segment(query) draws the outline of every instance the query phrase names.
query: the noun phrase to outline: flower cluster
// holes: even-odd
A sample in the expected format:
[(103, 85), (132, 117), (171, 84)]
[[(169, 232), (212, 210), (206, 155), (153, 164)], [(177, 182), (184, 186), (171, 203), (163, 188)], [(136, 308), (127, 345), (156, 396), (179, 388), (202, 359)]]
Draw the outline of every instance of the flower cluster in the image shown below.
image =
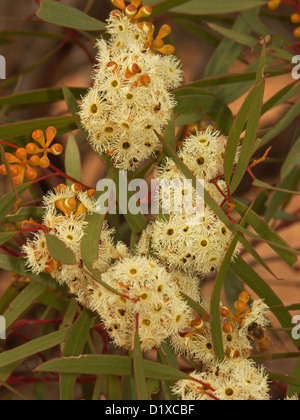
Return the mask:
[[(157, 177), (160, 182), (159, 201), (171, 198), (171, 216), (166, 219), (157, 219), (152, 225), (152, 231), (151, 246), (156, 255), (172, 268), (195, 272), (203, 276), (218, 270), (233, 239), (232, 233), (205, 202), (197, 200), (199, 193), (195, 191), (191, 185), (185, 184), (186, 179), (172, 159), (167, 159), (165, 163), (157, 172)], [(209, 127), (206, 131), (198, 132), (185, 140), (183, 147), (177, 154), (198, 180), (203, 180), (205, 189), (221, 207), (227, 202), (227, 185), (222, 179), (224, 171), (224, 159), (227, 139), (217, 131)], [(167, 181), (179, 182), (184, 184), (181, 196), (193, 197), (187, 200), (195, 214), (192, 218), (190, 212), (186, 212), (180, 200), (181, 214), (176, 213), (176, 201), (178, 197), (170, 192)], [(239, 245), (234, 253), (233, 258), (239, 253)]]
[(194, 379), (188, 380), (179, 380), (173, 388), (173, 392), (183, 400), (211, 400), (215, 399), (228, 401), (237, 400), (270, 400), (269, 394), (268, 377), (263, 367), (258, 368), (253, 361), (242, 358), (230, 359), (213, 365), (209, 365), (203, 372), (193, 372), (190, 376)]
[(141, 1), (134, 1), (126, 7), (124, 1), (113, 1), (122, 11), (114, 10), (107, 21), (107, 30), (111, 37), (109, 42), (102, 39), (97, 41), (98, 52), (97, 59), (98, 63), (94, 73), (94, 84), (83, 100), (81, 107), (80, 116), (82, 124), (89, 134), (89, 142), (99, 155), (105, 153), (113, 158), (116, 167), (126, 170), (135, 170), (142, 161), (150, 157), (157, 151), (159, 144), (155, 131), (161, 135), (170, 117), (170, 113), (174, 106), (175, 102), (170, 90), (179, 86), (182, 82), (182, 73), (178, 59), (172, 55), (175, 51), (174, 47), (164, 43), (164, 38), (170, 34), (171, 28), (167, 25), (163, 25), (155, 39), (153, 39), (155, 28), (152, 23), (140, 20), (151, 15), (151, 8), (147, 6), (141, 6)]
[[(52, 154), (56, 156), (60, 155), (63, 151), (62, 145), (58, 143), (51, 145), (57, 134), (56, 128), (52, 127), (47, 127), (45, 135), (42, 130), (36, 130), (32, 135), (32, 139), (37, 143), (28, 143), (25, 148), (18, 148), (14, 155), (10, 153), (6, 153), (6, 159), (9, 166), (9, 169), (16, 186), (20, 186), (24, 181), (25, 175), (28, 180), (33, 180), (37, 178), (37, 172), (33, 167), (39, 167), (45, 169), (50, 166), (50, 162), (48, 154)], [(7, 168), (5, 164), (0, 166), (0, 174), (7, 175)], [(42, 154), (42, 156), (38, 155)]]

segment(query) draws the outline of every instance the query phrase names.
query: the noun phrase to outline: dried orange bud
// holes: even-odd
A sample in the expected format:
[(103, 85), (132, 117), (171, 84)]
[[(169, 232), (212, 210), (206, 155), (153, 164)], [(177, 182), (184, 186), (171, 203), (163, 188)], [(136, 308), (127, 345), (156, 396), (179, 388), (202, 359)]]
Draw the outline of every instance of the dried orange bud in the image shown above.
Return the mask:
[(76, 199), (72, 198), (71, 198), (64, 200), (64, 206), (67, 211), (67, 212), (71, 212), (75, 210), (77, 208), (77, 204), (78, 204)]
[(146, 75), (142, 76), (135, 84), (137, 86), (146, 86), (150, 84), (151, 80), (150, 76)]
[(229, 334), (233, 332), (233, 327), (232, 323), (227, 323), (223, 325), (223, 329), (224, 333)]
[(49, 146), (54, 139), (57, 134), (57, 129), (55, 127), (49, 126), (51, 127), (47, 127), (46, 132), (47, 143)]
[(58, 263), (52, 259), (46, 264), (46, 267), (44, 271), (47, 274), (51, 274), (57, 267)]
[(28, 153), (28, 154), (32, 155), (38, 153), (38, 147), (37, 145), (33, 143), (30, 143), (26, 145), (26, 149)]
[(29, 161), (29, 163), (33, 166), (40, 166), (40, 158), (36, 155), (35, 155), (31, 157)]
[(139, 23), (141, 29), (147, 34), (153, 34), (155, 30), (155, 29), (154, 25), (150, 22), (144, 22), (140, 24)]
[(147, 18), (148, 17), (151, 15), (153, 10), (152, 7), (146, 5), (141, 8), (138, 13), (135, 17), (135, 19)]
[(221, 317), (227, 318), (227, 316), (228, 318), (230, 314), (230, 310), (229, 308), (224, 306), (224, 308), (223, 306), (220, 310), (220, 313)]
[(137, 8), (141, 5), (142, 1), (143, 0), (131, 0), (131, 4)]
[(126, 8), (126, 6), (124, 0), (112, 0), (112, 4), (116, 7), (124, 11)]
[(295, 13), (291, 15), (291, 22), (296, 24), (299, 23), (300, 23), (300, 15), (299, 13)]
[(126, 74), (125, 74), (127, 79), (132, 77), (139, 73), (141, 69), (140, 68), (138, 65), (134, 63), (134, 64), (129, 65), (126, 70)]
[(296, 38), (300, 38), (300, 27), (296, 28), (294, 31), (294, 35)]
[(60, 155), (63, 151), (63, 146), (60, 144), (54, 144), (51, 148), (50, 150), (52, 154), (56, 155), (56, 156)]
[(238, 300), (240, 300), (244, 302), (244, 303), (248, 303), (251, 297), (249, 293), (246, 291), (244, 291), (240, 293), (239, 296)]
[(159, 34), (158, 32), (157, 38), (161, 38), (161, 39), (166, 37), (169, 36), (172, 30), (170, 26), (166, 24), (164, 25), (160, 28)]
[(245, 311), (246, 307), (246, 303), (240, 300), (239, 300), (235, 302), (235, 306), (234, 304), (236, 310), (240, 313), (244, 311)]
[(94, 197), (97, 191), (95, 189), (91, 189), (87, 191), (88, 198), (89, 197), (91, 198)]
[(30, 168), (31, 169), (27, 169), (26, 172), (26, 176), (29, 180), (33, 180), (37, 178), (37, 173), (34, 169)]
[(192, 321), (192, 326), (196, 329), (200, 330), (201, 329), (204, 327), (204, 321), (202, 319), (198, 318)]
[(0, 174), (3, 175), (7, 175), (7, 173), (5, 165), (1, 165), (0, 168)]
[(165, 45), (163, 40), (159, 38), (156, 38), (152, 45), (153, 48), (156, 49), (162, 49), (164, 46)]
[(116, 71), (118, 67), (117, 63), (115, 62), (109, 62), (107, 65), (108, 70), (112, 72)]
[(27, 152), (26, 149), (22, 148), (18, 148), (20, 149), (17, 149), (16, 153), (16, 157), (21, 160), (26, 160), (27, 156)]
[(123, 16), (121, 11), (117, 10), (113, 10), (110, 14), (110, 17), (113, 19), (118, 19), (122, 17)]
[(77, 183), (73, 184), (71, 187), (72, 191), (76, 193), (77, 192), (81, 192), (83, 189), (81, 184)]
[(15, 165), (14, 166), (10, 166), (10, 171), (12, 176), (15, 177), (18, 175), (19, 175), (19, 167)]
[(42, 130), (37, 130), (33, 132), (32, 136), (33, 140), (37, 141), (42, 147), (45, 147), (45, 139), (44, 134)]
[(50, 165), (50, 159), (49, 161), (48, 157), (44, 156), (40, 159), (40, 167), (46, 169), (44, 168), (48, 168)]
[(171, 55), (175, 54), (176, 50), (174, 46), (169, 44), (167, 45), (163, 45), (165, 46), (161, 49), (159, 49), (157, 50), (163, 54), (167, 55)]
[(58, 193), (61, 193), (66, 190), (67, 186), (65, 184), (61, 184), (57, 186), (56, 189)]
[(135, 16), (137, 13), (137, 8), (133, 5), (131, 4), (127, 6), (125, 10), (126, 15), (131, 18)]
[(268, 8), (271, 10), (276, 10), (279, 6), (281, 2), (281, 0), (270, 0), (268, 3)]

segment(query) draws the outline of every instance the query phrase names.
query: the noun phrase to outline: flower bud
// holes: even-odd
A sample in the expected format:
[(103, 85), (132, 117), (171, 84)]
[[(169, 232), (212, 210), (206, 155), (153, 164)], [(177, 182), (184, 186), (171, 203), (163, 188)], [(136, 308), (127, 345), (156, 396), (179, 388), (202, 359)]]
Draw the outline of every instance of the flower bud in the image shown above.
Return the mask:
[(34, 169), (30, 168), (26, 170), (26, 176), (29, 180), (33, 180), (37, 178), (37, 173)]
[(26, 149), (22, 148), (18, 148), (20, 149), (17, 149), (16, 153), (16, 157), (21, 160), (26, 160), (27, 156), (27, 152)]
[(49, 161), (48, 157), (44, 156), (40, 159), (40, 167), (44, 169), (49, 167), (50, 165), (50, 159)]

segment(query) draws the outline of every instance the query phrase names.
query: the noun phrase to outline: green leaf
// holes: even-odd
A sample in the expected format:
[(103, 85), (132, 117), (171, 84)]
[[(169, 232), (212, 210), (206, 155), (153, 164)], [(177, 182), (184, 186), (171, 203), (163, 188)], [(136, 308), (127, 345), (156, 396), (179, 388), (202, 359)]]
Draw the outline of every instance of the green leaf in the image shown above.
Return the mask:
[(93, 267), (93, 263), (99, 258), (99, 245), (100, 237), (102, 230), (105, 216), (97, 213), (92, 214), (88, 214), (86, 217), (87, 226), (85, 229), (85, 234), (82, 239), (81, 244), (81, 251), (82, 259), (87, 268), (95, 275), (99, 278), (99, 273), (96, 272)]
[(176, 114), (190, 114), (196, 111), (201, 111), (210, 117), (219, 125), (221, 130), (226, 134), (229, 130), (233, 121), (233, 117), (232, 113), (226, 104), (220, 100), (217, 96), (210, 92), (199, 88), (184, 88), (174, 92), (177, 104), (174, 110)]
[(42, 208), (38, 207), (22, 207), (17, 213), (10, 215), (8, 215), (4, 218), (3, 223), (12, 223), (21, 222), (25, 220), (30, 220), (28, 219), (33, 218), (35, 220), (41, 220), (43, 215), (44, 211)]
[(216, 24), (208, 23), (208, 26), (215, 31), (228, 38), (242, 45), (252, 48), (259, 42), (258, 40), (246, 34), (230, 29), (224, 27)]
[(76, 264), (76, 257), (73, 251), (65, 245), (65, 243), (55, 236), (50, 234), (46, 234), (46, 241), (48, 250), (52, 258), (56, 261), (62, 263), (66, 265), (72, 265)]
[(241, 1), (237, 0), (226, 0), (228, 1), (220, 0), (215, 0), (212, 2), (193, 0), (184, 5), (172, 8), (172, 12), (178, 13), (182, 13), (196, 15), (208, 15), (223, 14), (235, 12), (239, 12), (245, 10), (249, 10), (255, 8), (261, 7), (267, 4), (267, 0), (265, 1), (253, 0), (245, 0)]
[(144, 364), (143, 354), (142, 353), (140, 339), (138, 329), (138, 317), (137, 319), (137, 324), (135, 337), (135, 341), (133, 355), (133, 367), (136, 386), (137, 395), (139, 400), (148, 400), (148, 394), (146, 384)]
[[(161, 2), (153, 7), (153, 11), (151, 17), (154, 17), (159, 15), (169, 10), (174, 8), (176, 6), (181, 5), (190, 1), (191, 0), (165, 0)], [(156, 1), (158, 2), (160, 0)]]
[(240, 155), (230, 186), (231, 195), (235, 192), (243, 178), (246, 172), (250, 162), (251, 157), (255, 150), (255, 146), (257, 138), (257, 133), (259, 125), (261, 113), (263, 97), (264, 93), (265, 85), (265, 80), (263, 79), (257, 87), (257, 92), (255, 97), (251, 105), (245, 137), (243, 138)]
[[(39, 366), (37, 370), (41, 372), (72, 373), (90, 375), (106, 375), (131, 376), (133, 373), (133, 361), (131, 358), (122, 356), (102, 355), (84, 355), (77, 358), (67, 358), (55, 359)], [(190, 379), (188, 375), (176, 369), (156, 363), (144, 360), (145, 376), (148, 378), (163, 380)]]
[(26, 287), (26, 288), (23, 292), (19, 294), (9, 306), (9, 307), (4, 314), (7, 329), (12, 326), (17, 319), (24, 313), (25, 313), (34, 302), (36, 300), (44, 293), (47, 288), (46, 286), (37, 283), (33, 283)]
[[(66, 342), (64, 350), (64, 357), (79, 356), (81, 355), (84, 349), (88, 336), (90, 329), (92, 325), (93, 317), (92, 312), (84, 309), (71, 330)], [(77, 376), (76, 374), (62, 374), (60, 378), (60, 382), (61, 400), (73, 400), (74, 392), (75, 385)]]
[(197, 313), (202, 315), (207, 316), (210, 318), (210, 314), (205, 311), (204, 308), (190, 297), (183, 293), (181, 293), (181, 294), (183, 298), (191, 308), (197, 312)]
[(298, 164), (300, 161), (300, 136), (292, 147), (281, 169), (281, 179), (285, 179), (292, 171)]
[(58, 331), (37, 339), (31, 341), (12, 350), (9, 350), (5, 352), (0, 354), (0, 368), (7, 366), (20, 360), (22, 360), (41, 352), (49, 349), (55, 347), (63, 342), (66, 338), (69, 330), (65, 328), (64, 330)]
[(79, 10), (62, 3), (57, 2), (52, 0), (43, 0), (41, 4), (40, 8), (37, 13), (38, 17), (46, 22), (50, 23), (64, 27), (71, 28), (79, 30), (88, 31), (100, 31), (105, 30), (106, 26), (103, 22), (91, 17), (84, 13)]
[(8, 242), (17, 234), (9, 232), (4, 232), (6, 233), (0, 233), (0, 246), (6, 243), (7, 242)]
[(25, 259), (21, 258), (17, 258), (12, 256), (0, 255), (0, 268), (1, 268), (9, 272), (11, 272), (21, 276), (21, 277), (28, 278), (39, 284), (44, 285), (53, 289), (62, 289), (54, 279), (49, 275), (43, 273), (38, 275), (32, 273), (32, 271), (27, 269), (25, 265)]
[[(20, 93), (16, 93), (12, 95), (0, 98), (0, 105), (10, 105), (10, 107), (21, 107), (22, 105), (31, 106), (43, 104), (47, 103), (51, 103), (64, 100), (63, 88), (50, 88), (48, 89), (43, 89), (25, 92)], [(86, 94), (87, 90), (86, 88), (68, 88), (71, 93), (73, 94), (76, 99), (79, 99)]]
[[(233, 199), (233, 203), (236, 207), (237, 212), (244, 217), (246, 213), (247, 215), (246, 221), (254, 228), (254, 230), (258, 233), (260, 237), (274, 244), (280, 245), (286, 248), (289, 248), (288, 244), (273, 231), (256, 213), (251, 210), (248, 213), (248, 208), (239, 202)], [(296, 257), (292, 251), (290, 252), (286, 250), (281, 249), (273, 245), (270, 245), (279, 256), (287, 262), (290, 266), (294, 266), (297, 261)]]
[(38, 129), (44, 130), (50, 126), (54, 126), (58, 130), (58, 134), (63, 134), (77, 129), (76, 123), (79, 119), (79, 117), (70, 116), (68, 117), (55, 117), (39, 119), (5, 125), (0, 126), (0, 138), (3, 140), (14, 140), (18, 138), (26, 136), (29, 140), (33, 132)]
[(268, 372), (268, 375), (270, 379), (277, 381), (283, 382), (298, 388), (299, 391), (300, 385), (300, 377), (295, 377), (286, 375), (278, 374), (272, 372)]
[[(290, 384), (287, 395), (290, 397), (293, 397), (296, 393), (297, 395), (299, 394), (299, 390), (300, 386), (299, 385), (291, 384)], [(295, 368), (293, 374), (294, 377), (300, 377), (300, 355), (298, 355), (298, 360)]]
[(272, 186), (257, 179), (252, 183), (252, 185), (257, 187), (262, 188), (269, 190), (275, 191), (282, 192), (286, 194), (296, 195), (300, 195), (300, 191), (293, 191), (284, 189), (277, 187)]
[[(71, 134), (68, 139), (67, 144), (65, 151), (65, 164), (66, 174), (80, 182), (82, 181), (81, 164), (81, 158), (79, 149), (75, 136)], [(69, 184), (70, 185), (74, 182), (67, 180), (68, 185)]]
[[(0, 203), (0, 222), (4, 221), (3, 220), (7, 215), (16, 200), (16, 196), (14, 191), (11, 191), (11, 192), (1, 198)], [(30, 187), (31, 183), (26, 183), (22, 185), (16, 188), (19, 195), (20, 195), (24, 192)]]

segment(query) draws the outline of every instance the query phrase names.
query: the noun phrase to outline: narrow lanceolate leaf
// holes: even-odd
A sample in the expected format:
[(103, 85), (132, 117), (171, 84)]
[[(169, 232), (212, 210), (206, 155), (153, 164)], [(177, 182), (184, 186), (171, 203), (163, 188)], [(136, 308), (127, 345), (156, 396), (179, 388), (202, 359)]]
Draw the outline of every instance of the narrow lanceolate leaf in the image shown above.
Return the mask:
[[(263, 221), (255, 212), (251, 210), (248, 213), (248, 208), (239, 202), (233, 199), (233, 203), (236, 207), (236, 209), (243, 218), (247, 212), (246, 221), (258, 234), (261, 238), (266, 240), (273, 244), (278, 244), (276, 245), (282, 246), (287, 249), (289, 248), (288, 244), (271, 229), (266, 222)], [(283, 249), (279, 248), (275, 245), (270, 245), (279, 256), (291, 266), (293, 266), (297, 262), (297, 258), (293, 252)]]
[(104, 221), (105, 216), (97, 213), (94, 214), (88, 215), (87, 214), (86, 221), (88, 224), (85, 230), (85, 234), (82, 239), (81, 246), (81, 251), (82, 259), (86, 267), (92, 272), (94, 272), (93, 263), (98, 259), (99, 255), (99, 245), (100, 237)]
[(298, 392), (299, 391), (300, 385), (300, 377), (296, 377), (285, 375), (268, 372), (268, 375), (270, 379), (277, 381), (283, 382), (298, 388)]
[(137, 318), (137, 324), (135, 337), (135, 341), (133, 355), (133, 364), (134, 374), (136, 386), (137, 395), (139, 400), (148, 400), (148, 395), (146, 383), (143, 354), (142, 353), (140, 339), (138, 329), (138, 316)]
[(15, 235), (15, 233), (7, 232), (3, 233), (0, 233), (0, 246), (6, 243), (7, 242), (9, 242)]
[(298, 164), (300, 161), (300, 137), (299, 137), (293, 146), (288, 155), (281, 170), (281, 178), (284, 179), (287, 177)]
[(0, 268), (13, 273), (32, 280), (37, 283), (44, 285), (53, 289), (62, 289), (58, 284), (50, 275), (42, 273), (38, 275), (33, 273), (25, 265), (25, 259), (21, 258), (17, 258), (12, 256), (0, 255)]
[(242, 11), (260, 7), (267, 4), (267, 0), (263, 1), (257, 0), (242, 0), (244, 1), (234, 0), (227, 1), (221, 0), (215, 0), (212, 2), (196, 0), (192, 0), (185, 4), (181, 1), (180, 6), (172, 8), (172, 12), (188, 14), (195, 15), (208, 15), (223, 14)]
[(77, 129), (76, 121), (77, 122), (79, 121), (79, 117), (70, 116), (72, 117), (55, 117), (39, 119), (16, 123), (4, 125), (0, 126), (0, 138), (3, 140), (12, 140), (17, 138), (25, 136), (30, 139), (33, 132), (38, 129), (44, 130), (50, 126), (54, 126), (58, 130), (58, 134), (63, 134)]
[(190, 297), (183, 293), (181, 293), (181, 294), (183, 298), (191, 308), (197, 312), (199, 314), (210, 317), (210, 314), (206, 312), (204, 308)]
[(27, 358), (36, 354), (55, 347), (63, 342), (66, 338), (69, 330), (65, 329), (45, 336), (31, 341), (27, 343), (12, 350), (10, 350), (0, 354), (0, 368), (11, 364), (16, 362)]
[[(64, 350), (64, 357), (80, 356), (84, 349), (92, 323), (93, 317), (92, 312), (84, 309), (74, 325), (67, 339)], [(75, 384), (77, 375), (75, 374), (61, 374), (60, 380), (61, 400), (73, 400)]]
[(253, 102), (250, 109), (248, 122), (246, 131), (245, 136), (242, 143), (240, 155), (238, 162), (236, 166), (232, 181), (230, 185), (230, 189), (232, 194), (236, 191), (246, 172), (250, 162), (251, 157), (255, 151), (255, 147), (260, 118), (264, 92), (265, 86), (265, 78), (260, 83), (257, 88), (257, 93)]
[[(68, 139), (66, 148), (65, 153), (65, 166), (66, 174), (80, 182), (82, 181), (81, 166), (81, 160), (79, 148), (76, 139), (74, 135), (70, 135)], [(68, 185), (72, 184), (72, 182), (68, 180), (67, 179)]]
[(37, 221), (42, 219), (43, 215), (44, 212), (42, 208), (38, 207), (22, 207), (18, 212), (14, 214), (8, 215), (4, 218), (3, 223), (11, 223), (20, 222), (32, 218)]
[[(133, 362), (132, 358), (121, 356), (101, 355), (86, 355), (76, 358), (66, 358), (56, 359), (45, 363), (39, 366), (37, 370), (41, 372), (72, 373), (90, 375), (108, 375), (131, 376), (133, 373)], [(150, 378), (154, 379), (163, 380), (190, 379), (188, 375), (174, 368), (145, 360), (144, 362), (145, 374), (146, 378)]]
[(7, 310), (4, 314), (5, 319), (7, 328), (11, 327), (16, 320), (24, 313), (29, 309), (33, 302), (45, 292), (47, 288), (47, 286), (36, 283), (33, 283), (26, 287), (26, 288), (22, 293), (18, 295), (16, 299), (12, 302)]
[(54, 260), (63, 264), (69, 265), (73, 265), (76, 264), (76, 257), (73, 251), (64, 244), (60, 239), (53, 235), (47, 234), (46, 233), (46, 237), (47, 247), (49, 252), (51, 256)]
[[(11, 192), (1, 198), (0, 203), (0, 223), (6, 217), (16, 200), (16, 196), (14, 191), (11, 191)], [(26, 183), (17, 188), (17, 191), (19, 195), (20, 195), (24, 192), (29, 188), (31, 184), (30, 183)]]
[(41, 4), (40, 8), (37, 13), (38, 17), (46, 22), (61, 26), (75, 29), (79, 30), (90, 31), (100, 31), (105, 30), (105, 23), (91, 17), (77, 9), (69, 6), (65, 4), (50, 0), (43, 0)]
[(255, 46), (258, 42), (258, 40), (252, 37), (241, 32), (235, 31), (216, 24), (210, 23), (208, 23), (208, 26), (215, 31), (228, 38), (238, 43), (251, 48)]

